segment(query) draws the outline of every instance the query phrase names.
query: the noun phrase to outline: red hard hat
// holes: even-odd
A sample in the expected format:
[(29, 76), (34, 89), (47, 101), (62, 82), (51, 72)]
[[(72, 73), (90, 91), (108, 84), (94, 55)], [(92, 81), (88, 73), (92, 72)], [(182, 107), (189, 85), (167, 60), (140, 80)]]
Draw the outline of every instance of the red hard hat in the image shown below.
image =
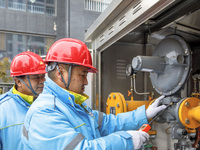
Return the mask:
[(55, 42), (50, 48), (46, 56), (45, 63), (52, 62), (56, 62), (65, 63), (74, 64), (87, 67), (90, 69), (88, 71), (93, 73), (97, 73), (99, 71), (94, 67), (92, 65), (92, 60), (91, 55), (86, 45), (81, 41), (76, 39), (68, 38), (64, 38)]
[(45, 65), (43, 60), (42, 59), (38, 54), (32, 52), (26, 51), (28, 52), (23, 52), (15, 56), (11, 63), (10, 72), (12, 77), (14, 76), (29, 75), (40, 74), (44, 74), (46, 73), (45, 69), (46, 65)]

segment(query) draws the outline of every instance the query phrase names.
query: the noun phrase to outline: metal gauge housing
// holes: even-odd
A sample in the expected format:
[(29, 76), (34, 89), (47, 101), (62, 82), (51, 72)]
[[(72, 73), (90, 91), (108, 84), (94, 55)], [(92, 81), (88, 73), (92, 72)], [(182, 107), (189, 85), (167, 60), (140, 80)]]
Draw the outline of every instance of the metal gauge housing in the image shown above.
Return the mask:
[(128, 76), (132, 76), (134, 72), (134, 71), (131, 64), (128, 64), (126, 67), (126, 75)]

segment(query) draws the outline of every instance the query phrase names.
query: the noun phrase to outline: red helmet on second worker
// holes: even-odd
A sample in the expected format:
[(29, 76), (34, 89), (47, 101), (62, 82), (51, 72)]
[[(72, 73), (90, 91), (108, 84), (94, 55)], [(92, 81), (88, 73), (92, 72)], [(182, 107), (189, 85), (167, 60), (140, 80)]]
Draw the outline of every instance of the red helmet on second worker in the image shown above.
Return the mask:
[(97, 73), (99, 71), (94, 67), (92, 65), (92, 60), (91, 55), (86, 45), (81, 41), (76, 39), (70, 38), (64, 38), (55, 42), (50, 48), (46, 56), (45, 63), (52, 62), (58, 62), (62, 63), (73, 64), (88, 67), (89, 69), (88, 71), (93, 73)]
[(16, 76), (29, 75), (40, 74), (44, 74), (46, 73), (45, 69), (46, 65), (45, 65), (43, 60), (42, 59), (38, 54), (32, 52), (26, 51), (28, 52), (23, 52), (19, 54), (14, 57), (11, 63), (10, 72), (12, 77)]

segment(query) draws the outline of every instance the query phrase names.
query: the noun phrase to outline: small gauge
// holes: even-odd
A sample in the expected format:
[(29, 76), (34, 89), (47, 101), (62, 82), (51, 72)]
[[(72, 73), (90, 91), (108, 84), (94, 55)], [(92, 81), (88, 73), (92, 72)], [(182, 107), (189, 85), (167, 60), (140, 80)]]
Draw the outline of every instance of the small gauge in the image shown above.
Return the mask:
[(131, 64), (128, 64), (126, 67), (126, 75), (128, 76), (132, 76), (134, 72), (134, 71)]

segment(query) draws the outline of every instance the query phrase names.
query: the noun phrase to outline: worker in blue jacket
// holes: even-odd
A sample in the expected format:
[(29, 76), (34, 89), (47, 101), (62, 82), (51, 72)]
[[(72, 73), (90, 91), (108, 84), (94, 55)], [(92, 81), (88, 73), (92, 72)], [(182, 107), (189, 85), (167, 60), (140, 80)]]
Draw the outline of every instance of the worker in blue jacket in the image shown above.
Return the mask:
[(36, 97), (42, 92), (44, 86), (45, 76), (46, 71), (45, 70), (46, 66), (40, 56), (32, 52), (22, 52), (14, 57), (11, 63), (10, 70), (11, 76), (14, 77), (15, 84), (8, 92), (0, 96), (0, 150), (23, 150), (24, 147), (21, 141), (21, 134), (25, 116), (30, 106), (33, 102)]
[(48, 65), (46, 68), (49, 77), (45, 82), (44, 90), (37, 99), (31, 106), (26, 115), (22, 136), (22, 140), (27, 149), (38, 150), (72, 150), (72, 149), (111, 150), (139, 149), (144, 141), (148, 139), (149, 135), (145, 132), (138, 130), (142, 125), (148, 123), (148, 119), (156, 115), (159, 111), (163, 110), (166, 106), (162, 105), (158, 107), (159, 99), (149, 107), (146, 112), (144, 106), (139, 107), (138, 109), (130, 112), (118, 114), (117, 116), (111, 114), (107, 115), (101, 112), (90, 109), (84, 102), (89, 97), (84, 94), (85, 86), (88, 84), (87, 77), (88, 72), (96, 73), (97, 69), (93, 67), (90, 53), (85, 44), (78, 40), (70, 38), (65, 38), (57, 41), (52, 45), (47, 54), (45, 61)]

